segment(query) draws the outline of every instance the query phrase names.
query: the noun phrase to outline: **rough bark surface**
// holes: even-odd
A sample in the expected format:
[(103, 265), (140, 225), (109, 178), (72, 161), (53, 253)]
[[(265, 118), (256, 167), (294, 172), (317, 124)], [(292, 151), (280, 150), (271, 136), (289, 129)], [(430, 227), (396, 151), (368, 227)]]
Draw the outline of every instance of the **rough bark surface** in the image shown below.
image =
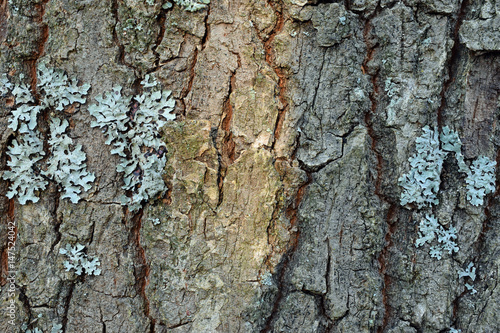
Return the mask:
[[(176, 99), (176, 119), (161, 129), (169, 155), (164, 177), (169, 189), (165, 196), (151, 201), (134, 214), (121, 204), (122, 178), (115, 168), (119, 159), (111, 153), (100, 130), (90, 127), (89, 101), (64, 113), (71, 125), (70, 137), (86, 151), (88, 169), (96, 174), (96, 182), (77, 205), (62, 199), (55, 183), (40, 194), (40, 202), (23, 205), (5, 196), (10, 183), (0, 178), (1, 307), (8, 305), (7, 260), (8, 222), (16, 221), (16, 331), (23, 332), (21, 325), (49, 333), (54, 324), (62, 324), (62, 332), (380, 332), (395, 333), (448, 332), (452, 326), (464, 332), (497, 332), (500, 322), (499, 256), (500, 206), (498, 191), (487, 196), (485, 205), (476, 208), (467, 202), (463, 176), (452, 159), (445, 160), (440, 195), (441, 203), (433, 209), (442, 224), (457, 228), (459, 252), (438, 261), (428, 255), (428, 247), (415, 248), (421, 212), (401, 205), (398, 178), (410, 169), (408, 158), (414, 154), (414, 143), (424, 126), (451, 127), (460, 133), (466, 162), (483, 155), (500, 162), (500, 133), (496, 127), (500, 109), (500, 0), (433, 0), (212, 0), (207, 8), (190, 14), (177, 5), (164, 10), (162, 1), (122, 0), (86, 1), (54, 0), (0, 0), (0, 74), (7, 73), (14, 82), (22, 72), (36, 95), (36, 65), (43, 60), (92, 87), (88, 101), (119, 83), (127, 93), (138, 93), (143, 76), (153, 72)], [(81, 276), (65, 271), (59, 249), (69, 244), (85, 244), (87, 254), (100, 257), (102, 275)], [(7, 171), (7, 148), (17, 134), (7, 127), (13, 99), (4, 95), (0, 102), (0, 168)], [(476, 294), (469, 293), (457, 273), (472, 261), (477, 269)], [(49, 114), (39, 115), (38, 128), (47, 135)], [(0, 330), (7, 332), (12, 328), (6, 316), (0, 322)]]

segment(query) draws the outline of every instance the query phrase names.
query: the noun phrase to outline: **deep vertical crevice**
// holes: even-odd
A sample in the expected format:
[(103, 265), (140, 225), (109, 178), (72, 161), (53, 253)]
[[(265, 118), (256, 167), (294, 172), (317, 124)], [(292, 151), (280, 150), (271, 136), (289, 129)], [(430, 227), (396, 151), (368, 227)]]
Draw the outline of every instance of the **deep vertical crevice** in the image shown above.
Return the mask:
[(115, 21), (112, 32), (113, 41), (118, 48), (118, 52), (116, 56), (116, 62), (120, 65), (125, 66), (133, 70), (134, 74), (137, 78), (135, 81), (137, 82), (142, 75), (141, 70), (128, 63), (125, 59), (125, 55), (126, 53), (124, 44), (120, 40), (118, 36), (118, 32), (116, 30), (116, 26), (120, 21), (118, 13), (119, 4), (118, 1), (120, 0), (111, 0), (111, 11), (112, 17)]
[(70, 306), (75, 287), (76, 281), (73, 281), (69, 286), (68, 294), (67, 295), (64, 302), (64, 311), (61, 317), (62, 317), (61, 322), (62, 328), (62, 332), (66, 332), (67, 330), (68, 316)]
[(54, 205), (52, 211), (51, 209), (51, 214), (52, 220), (54, 224), (55, 239), (53, 243), (51, 245), (49, 252), (49, 254), (53, 253), (53, 251), (55, 247), (60, 241), (62, 236), (60, 231), (60, 227), (62, 223), (62, 220), (57, 216), (57, 212), (59, 207), (60, 199), (61, 196), (60, 191), (55, 191), (54, 196)]
[(223, 136), (220, 143), (215, 137), (215, 147), (217, 151), (218, 159), (217, 182), (218, 184), (219, 194), (217, 207), (221, 205), (223, 200), (223, 191), (224, 181), (228, 166), (230, 166), (236, 159), (235, 143), (233, 139), (233, 135), (231, 129), (231, 122), (233, 114), (233, 110), (231, 100), (231, 95), (235, 88), (236, 76), (236, 72), (241, 66), (241, 60), (239, 54), (236, 54), (238, 59), (238, 66), (231, 74), (227, 96), (223, 102), (223, 110), (220, 121), (219, 128), (222, 132)]
[(33, 320), (33, 315), (29, 299), (26, 295), (26, 286), (18, 286), (16, 285), (18, 292), (19, 301), (22, 303), (23, 307), (27, 314), (28, 319), (27, 322), (29, 323)]
[(444, 119), (443, 111), (447, 104), (446, 95), (451, 85), (455, 80), (455, 74), (458, 69), (459, 56), (460, 52), (461, 46), (459, 39), (459, 31), (465, 17), (466, 11), (468, 4), (468, 0), (462, 0), (460, 7), (452, 33), (453, 46), (450, 52), (450, 55), (448, 61), (447, 72), (448, 78), (444, 81), (440, 95), (440, 104), (437, 110), (437, 119), (438, 127), (441, 128), (444, 123)]
[[(459, 39), (459, 30), (465, 18), (469, 1), (467, 0), (462, 0), (456, 19), (452, 34), (453, 45), (447, 63), (447, 78), (443, 83), (442, 89), (440, 93), (440, 103), (437, 110), (437, 121), (439, 129), (443, 127), (445, 121), (444, 110), (447, 106), (447, 94), (451, 86), (455, 81), (460, 64), (460, 54), (463, 49)], [(483, 222), (482, 228), (477, 240), (474, 245), (475, 251), (475, 258), (474, 262), (478, 262), (481, 251), (484, 245), (485, 237), (491, 217), (491, 206), (499, 192), (499, 181), (497, 177), (495, 194), (490, 198), (484, 210), (485, 218)], [(468, 292), (464, 290), (452, 300), (453, 309), (452, 314), (452, 320), (454, 324), (457, 320), (458, 313), (461, 299)], [(496, 159), (498, 164), (500, 161), (500, 151), (498, 151)]]
[(44, 22), (45, 8), (49, 0), (43, 0), (42, 2), (34, 5), (37, 15), (33, 19), (36, 23), (40, 25), (40, 37), (36, 44), (37, 46), (36, 50), (33, 51), (33, 56), (25, 62), (28, 68), (30, 79), (30, 84), (33, 95), (38, 104), (39, 98), (37, 87), (37, 65), (38, 59), (44, 55), (45, 49), (45, 45), (48, 40), (49, 33), (49, 29), (48, 25)]
[(203, 37), (201, 38), (200, 45), (194, 49), (191, 61), (189, 67), (187, 71), (189, 72), (189, 77), (187, 86), (183, 88), (180, 94), (179, 99), (180, 103), (182, 106), (182, 115), (186, 118), (187, 110), (186, 102), (185, 100), (189, 94), (192, 90), (193, 85), (196, 74), (195, 70), (198, 59), (199, 52), (204, 50), (209, 39), (210, 35), (210, 26), (208, 22), (208, 18), (210, 14), (210, 7), (208, 7), (207, 13), (204, 20), (205, 30)]
[[(268, 236), (274, 222), (278, 220), (280, 210), (283, 209), (286, 216), (290, 224), (288, 230), (290, 237), (286, 251), (282, 256), (280, 263), (276, 269), (275, 278), (277, 289), (271, 312), (265, 321), (261, 332), (273, 332), (273, 324), (279, 314), (279, 308), (282, 301), (288, 291), (286, 276), (293, 257), (297, 250), (300, 236), (298, 212), (301, 203), (308, 187), (312, 182), (313, 174), (307, 170), (303, 164), (299, 163), (301, 169), (305, 172), (307, 179), (298, 187), (295, 199), (286, 207), (279, 207), (279, 200), (276, 201), (276, 207), (273, 213), (273, 217), (268, 228)], [(290, 109), (287, 93), (288, 87), (288, 75), (283, 68), (276, 63), (276, 51), (274, 48), (274, 40), (283, 30), (285, 25), (286, 19), (282, 1), (267, 0), (267, 3), (273, 10), (276, 17), (276, 21), (270, 32), (267, 36), (261, 36), (259, 30), (255, 27), (256, 34), (263, 44), (265, 61), (275, 73), (277, 77), (277, 96), (280, 103), (275, 124), (273, 131), (273, 140), (270, 147), (270, 151), (274, 152), (276, 143), (280, 137), (283, 129), (285, 118)], [(291, 165), (291, 161), (295, 160), (295, 156), (298, 145), (298, 135), (296, 139), (295, 150), (290, 158), (284, 158), (282, 162)], [(321, 312), (322, 301), (320, 296), (316, 295), (317, 302), (319, 307), (318, 310)], [(269, 264), (270, 257), (277, 254), (273, 248), (273, 254), (266, 259), (266, 264)], [(279, 158), (276, 163), (281, 160)]]
[[(36, 49), (34, 49), (31, 57), (23, 62), (27, 68), (27, 72), (29, 79), (29, 85), (36, 104), (40, 104), (40, 98), (37, 87), (37, 66), (38, 60), (45, 54), (45, 44), (47, 43), (49, 35), (49, 26), (44, 22), (45, 10), (46, 5), (50, 0), (43, 0), (42, 2), (33, 5), (35, 10), (36, 14), (33, 18), (34, 22), (40, 26), (40, 36), (36, 43)], [(47, 135), (48, 137), (48, 128), (49, 110), (45, 109), (41, 110), (37, 127), (42, 135), (43, 147), (45, 154), (44, 160), (49, 157), (49, 149)]]
[(182, 105), (182, 112), (184, 117), (186, 117), (187, 113), (187, 108), (185, 99), (186, 99), (190, 92), (191, 92), (195, 76), (195, 68), (197, 63), (198, 53), (199, 53), (198, 48), (195, 48), (190, 65), (188, 70), (189, 72), (189, 78), (188, 83), (186, 87), (182, 89), (179, 99)]
[(202, 36), (201, 45), (201, 50), (204, 50), (208, 41), (210, 38), (210, 34), (211, 30), (210, 29), (210, 25), (208, 21), (209, 19), (211, 10), (210, 5), (208, 5), (206, 14), (204, 19), (204, 23), (205, 31), (203, 38)]
[(141, 231), (143, 214), (144, 211), (142, 207), (130, 220), (131, 224), (129, 244), (135, 244), (136, 251), (136, 262), (134, 266), (134, 273), (137, 293), (143, 298), (144, 314), (150, 321), (153, 333), (156, 320), (151, 315), (150, 303), (147, 294), (146, 289), (149, 283), (150, 266), (149, 266), (144, 248), (141, 244), (140, 236)]
[(278, 78), (278, 98), (281, 104), (278, 109), (278, 113), (273, 134), (275, 135), (270, 149), (274, 149), (275, 143), (279, 139), (284, 122), (285, 116), (289, 109), (289, 103), (286, 95), (287, 89), (287, 77), (283, 69), (275, 63), (275, 57), (276, 59), (275, 51), (273, 47), (273, 43), (275, 38), (283, 29), (285, 22), (285, 17), (283, 12), (283, 8), (278, 8), (276, 4), (272, 0), (268, 0), (268, 5), (274, 10), (277, 20), (267, 39), (264, 39), (260, 37), (264, 46), (265, 59), (266, 61), (274, 71)]
[[(291, 260), (298, 247), (300, 232), (297, 227), (297, 231), (291, 236), (289, 248), (283, 256), (277, 270), (276, 279), (277, 291), (272, 308), (269, 316), (265, 322), (261, 333), (268, 333), (274, 331), (272, 326), (278, 313), (279, 307), (283, 298), (285, 295), (286, 282), (285, 281), (287, 270)], [(299, 188), (294, 201), (287, 209), (286, 214), (290, 222), (290, 230), (296, 228), (298, 221), (298, 210), (308, 187), (312, 182), (312, 174), (307, 172), (307, 180)]]
[[(487, 245), (487, 234), (490, 229), (493, 222), (492, 211), (498, 203), (497, 199), (500, 194), (500, 184), (499, 173), (497, 172), (495, 183), (495, 192), (488, 198), (486, 206), (484, 208), (484, 215), (485, 217), (482, 224), (481, 230), (476, 240), (472, 246), (474, 250), (473, 258), (465, 262), (473, 262), (476, 269), (477, 279), (473, 282), (480, 281), (480, 271), (481, 255), (486, 252)], [(460, 302), (463, 296), (469, 293), (465, 288), (458, 296), (456, 296), (452, 303), (453, 307), (452, 317), (452, 321), (456, 322), (458, 318), (458, 313), (460, 305)], [(497, 149), (497, 155), (496, 157), (497, 169), (500, 164), (500, 149)]]
[(382, 191), (383, 172), (385, 160), (379, 149), (379, 140), (383, 135), (376, 130), (375, 119), (379, 105), (379, 94), (380, 90), (379, 81), (379, 69), (374, 70), (370, 66), (370, 62), (373, 58), (378, 47), (378, 43), (372, 40), (370, 35), (372, 30), (372, 20), (380, 11), (380, 5), (379, 3), (373, 13), (366, 19), (363, 31), (363, 37), (366, 47), (366, 55), (361, 68), (363, 73), (369, 75), (372, 86), (372, 90), (369, 95), (370, 105), (370, 110), (365, 113), (365, 124), (368, 135), (371, 141), (371, 149), (375, 158), (375, 169), (376, 173), (373, 177), (374, 187), (374, 193), (382, 203), (386, 203), (389, 207), (385, 216), (386, 230), (383, 241), (384, 245), (377, 258), (379, 266), (379, 273), (382, 279), (382, 301), (384, 312), (381, 322), (376, 331), (378, 333), (384, 332), (388, 326), (392, 313), (392, 308), (389, 301), (389, 289), (391, 284), (391, 280), (387, 271), (390, 261), (390, 249), (393, 245), (392, 236), (395, 231), (397, 211), (397, 205), (392, 202)]
[[(486, 243), (486, 235), (489, 229), (492, 222), (492, 211), (497, 203), (497, 198), (500, 194), (500, 181), (498, 171), (497, 173), (495, 183), (495, 192), (488, 198), (487, 203), (484, 209), (485, 218), (482, 225), (481, 231), (474, 246), (476, 254), (477, 259), (483, 251)], [(497, 149), (496, 164), (497, 170), (500, 166), (500, 149)]]
[(165, 33), (166, 10), (162, 9), (158, 15), (157, 18), (157, 23), (159, 27), (159, 31), (154, 45), (151, 49), (151, 50), (155, 56), (155, 60), (154, 67), (149, 71), (147, 72), (150, 73), (156, 71), (161, 67), (160, 64), (160, 55), (157, 50), (157, 49), (163, 40)]
[(125, 54), (124, 47), (121, 43), (119, 39), (118, 34), (116, 30), (116, 25), (117, 25), (119, 21), (118, 14), (118, 0), (112, 0), (111, 3), (111, 9), (112, 17), (114, 18), (115, 22), (112, 33), (114, 43), (117, 45), (118, 49), (117, 59), (116, 59), (118, 64), (125, 64), (124, 57)]
[(388, 290), (391, 284), (391, 276), (387, 273), (390, 257), (389, 249), (393, 246), (392, 236), (395, 232), (398, 206), (394, 204), (391, 204), (388, 210), (386, 218), (388, 229), (384, 238), (385, 244), (377, 259), (379, 263), (379, 272), (383, 279), (382, 300), (384, 308), (384, 315), (382, 319), (382, 325), (377, 328), (377, 333), (383, 333), (389, 323), (393, 310), (389, 301)]
[(329, 332), (333, 329), (334, 321), (329, 317), (328, 312), (326, 301), (326, 297), (330, 291), (330, 274), (331, 270), (332, 254), (329, 237), (327, 237), (325, 241), (327, 244), (327, 249), (328, 253), (327, 260), (327, 265), (325, 274), (326, 290), (325, 294), (320, 295), (319, 304), (320, 309), (320, 313), (326, 322), (325, 327), (325, 332)]

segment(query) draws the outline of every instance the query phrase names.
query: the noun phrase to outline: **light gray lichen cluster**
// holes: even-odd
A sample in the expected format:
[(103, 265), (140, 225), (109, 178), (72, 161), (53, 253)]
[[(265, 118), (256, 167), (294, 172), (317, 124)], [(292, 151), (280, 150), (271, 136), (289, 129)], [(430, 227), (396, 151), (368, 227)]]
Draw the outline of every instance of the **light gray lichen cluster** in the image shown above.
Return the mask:
[(430, 255), (440, 260), (442, 256), (442, 252), (447, 251), (450, 255), (453, 252), (458, 252), (459, 248), (455, 240), (457, 237), (455, 228), (451, 227), (447, 230), (439, 224), (437, 218), (430, 214), (429, 214), (420, 222), (419, 229), (419, 236), (415, 244), (418, 248), (426, 243), (430, 243), (436, 238), (439, 244), (440, 245), (431, 246), (430, 251)]
[(142, 82), (143, 93), (137, 96), (124, 96), (121, 91), (122, 87), (118, 86), (113, 88), (111, 92), (104, 93), (95, 98), (98, 103), (89, 106), (89, 112), (97, 119), (91, 123), (91, 127), (100, 127), (107, 137), (105, 143), (113, 147), (111, 153), (121, 156), (120, 162), (117, 166), (116, 170), (123, 173), (124, 186), (122, 188), (133, 193), (131, 198), (123, 197), (122, 205), (128, 205), (131, 212), (140, 209), (141, 202), (157, 196), (165, 192), (167, 188), (162, 178), (163, 171), (166, 163), (165, 144), (160, 138), (159, 129), (169, 120), (176, 119), (172, 113), (175, 103), (170, 96), (171, 92), (162, 90), (156, 79), (148, 74)]
[[(459, 273), (459, 279), (462, 278), (470, 278), (471, 281), (475, 281), (476, 275), (476, 268), (475, 268), (473, 263), (471, 261), (465, 270), (460, 270)], [(470, 290), (471, 294), (473, 294), (477, 293), (477, 291), (470, 283), (466, 282), (465, 286), (469, 292)]]
[[(462, 144), (457, 133), (447, 126), (439, 133), (436, 127), (433, 131), (427, 125), (423, 130), (423, 134), (416, 139), (416, 154), (408, 159), (412, 167), (410, 171), (399, 178), (399, 183), (402, 187), (401, 200), (401, 205), (415, 204), (418, 209), (429, 208), (433, 205), (439, 204), (438, 194), (441, 181), (440, 177), (444, 160), (448, 153), (454, 153), (460, 172), (466, 173), (467, 193), (467, 198), (472, 205), (477, 206), (484, 204), (484, 197), (495, 190), (495, 170), (496, 162), (482, 156), (473, 161), (470, 167), (465, 163), (461, 150)], [(457, 237), (455, 228), (451, 226), (446, 230), (433, 214), (429, 214), (419, 223), (419, 237), (415, 242), (417, 248), (436, 239), (440, 245), (430, 247), (430, 256), (441, 260), (443, 250), (451, 254), (459, 250), (455, 241)]]
[(206, 8), (207, 6), (210, 2), (210, 0), (173, 0), (174, 3), (183, 7), (187, 11), (193, 12)]
[(427, 126), (423, 127), (423, 135), (416, 139), (416, 147), (417, 153), (409, 158), (410, 165), (412, 165), (412, 169), (406, 174), (402, 175), (398, 180), (403, 189), (401, 196), (401, 204), (404, 205), (412, 203), (416, 204), (419, 209), (440, 203), (437, 197), (440, 184), (440, 176), (444, 159), (448, 153), (453, 152), (457, 161), (459, 167), (459, 171), (466, 174), (467, 192), (467, 197), (472, 205), (477, 206), (484, 204), (484, 197), (488, 194), (494, 192), (496, 162), (486, 157), (482, 156), (473, 161), (470, 167), (465, 163), (461, 150), (462, 144), (457, 133), (446, 126), (439, 135), (436, 127), (433, 131)]
[(19, 203), (24, 205), (27, 201), (37, 202), (39, 199), (36, 194), (37, 192), (45, 189), (47, 185), (47, 181), (37, 171), (37, 162), (42, 159), (44, 154), (43, 149), (43, 144), (38, 135), (38, 132), (28, 131), (12, 141), (12, 146), (9, 147), (7, 154), (10, 158), (6, 165), (12, 170), (4, 172), (3, 179), (10, 180), (11, 182), (9, 189), (5, 196), (12, 199), (17, 193)]
[(483, 204), (485, 195), (491, 193), (495, 190), (495, 170), (496, 162), (489, 159), (489, 158), (482, 156), (473, 161), (471, 166), (467, 173), (466, 183), (467, 193), (467, 198), (473, 205), (478, 206)]
[(85, 247), (80, 244), (76, 244), (74, 247), (67, 243), (66, 248), (60, 248), (59, 253), (67, 256), (68, 260), (63, 263), (67, 271), (74, 269), (75, 274), (80, 275), (84, 273), (88, 275), (94, 275), (96, 276), (101, 274), (101, 269), (97, 267), (100, 266), (100, 262), (98, 258), (91, 258), (86, 254), (82, 252)]
[(7, 75), (5, 73), (1, 75), (0, 76), (0, 96), (2, 96), (9, 92), (12, 88), (13, 86), (8, 79)]
[(30, 201), (35, 203), (39, 200), (37, 192), (46, 188), (49, 179), (58, 183), (64, 192), (62, 198), (68, 198), (74, 203), (78, 202), (80, 193), (89, 189), (96, 176), (86, 170), (86, 156), (82, 149), (81, 145), (74, 145), (73, 141), (66, 133), (68, 126), (68, 121), (54, 116), (50, 117), (50, 137), (48, 141), (51, 153), (45, 162), (44, 157), (43, 143), (40, 133), (37, 129), (37, 117), (43, 110), (62, 111), (67, 107), (76, 103), (85, 103), (85, 96), (91, 86), (87, 84), (77, 86), (76, 81), (68, 78), (64, 71), (47, 68), (44, 63), (40, 63), (37, 70), (37, 88), (39, 97), (37, 102), (28, 86), (23, 81), (23, 75), (19, 76), (20, 83), (13, 85), (5, 74), (0, 78), (2, 96), (10, 91), (15, 100), (8, 127), (19, 134), (8, 149), (7, 154), (11, 159), (7, 163), (11, 171), (4, 171), (3, 178), (12, 182), (6, 197), (11, 198), (17, 195), (20, 203), (24, 204)]
[[(86, 157), (81, 145), (75, 145), (67, 132), (69, 125), (68, 120), (62, 117), (52, 116), (49, 122), (50, 131), (46, 139), (49, 146), (48, 155), (43, 148), (44, 144), (40, 133), (37, 128), (37, 118), (41, 111), (63, 111), (69, 106), (85, 102), (90, 85), (86, 84), (79, 86), (62, 71), (48, 68), (41, 62), (37, 72), (37, 87), (39, 98), (35, 100), (28, 85), (22, 82), (23, 76), (19, 75), (20, 83), (13, 85), (5, 74), (0, 77), (0, 91), (2, 96), (11, 93), (16, 100), (9, 121), (9, 128), (19, 133), (6, 153), (11, 159), (6, 163), (10, 169), (3, 172), (3, 178), (12, 182), (7, 195), (10, 199), (16, 195), (21, 204), (38, 201), (38, 192), (46, 188), (50, 179), (60, 185), (63, 199), (68, 198), (74, 203), (79, 202), (81, 191), (88, 191), (96, 177), (88, 171), (85, 163)], [(163, 171), (166, 163), (165, 144), (160, 138), (159, 129), (169, 120), (176, 119), (172, 112), (175, 104), (170, 91), (163, 91), (154, 77), (147, 75), (142, 82), (143, 93), (136, 96), (124, 96), (121, 92), (122, 88), (118, 86), (111, 91), (95, 97), (97, 104), (89, 105), (89, 111), (96, 119), (90, 126), (102, 128), (107, 137), (106, 144), (113, 146), (111, 152), (121, 157), (116, 171), (123, 172), (124, 189), (131, 192), (131, 198), (125, 197), (121, 200), (123, 205), (128, 205), (131, 211), (139, 210), (141, 203), (165, 192), (167, 188), (162, 178)]]
[[(28, 329), (28, 325), (27, 323), (23, 323), (20, 328), (21, 332), (28, 333), (44, 333), (43, 330), (39, 329), (38, 327), (32, 328), (34, 329)], [(62, 324), (58, 323), (53, 323), (51, 328), (50, 333), (62, 333)], [(42, 318), (42, 314), (40, 313), (37, 318), (36, 318), (28, 324), (30, 325), (34, 325), (34, 324), (38, 319)]]
[(399, 178), (399, 184), (403, 187), (403, 191), (401, 195), (401, 204), (404, 205), (411, 203), (415, 203), (419, 209), (439, 202), (437, 196), (440, 184), (440, 175), (442, 170), (442, 166), (446, 153), (440, 149), (439, 136), (438, 132), (427, 127), (423, 128), (423, 134), (416, 139), (416, 154), (409, 158), (409, 162), (412, 167), (410, 171)]
[[(47, 169), (42, 171), (42, 173), (61, 185), (64, 192), (60, 198), (68, 198), (74, 203), (78, 202), (81, 189), (88, 191), (91, 187), (94, 180), (95, 176), (87, 171), (85, 162), (86, 156), (82, 149), (82, 145), (73, 145), (72, 140), (65, 132), (69, 124), (66, 119), (52, 118), (50, 124), (50, 138), (48, 142), (51, 148), (50, 149), (51, 154), (47, 162)], [(74, 146), (72, 151), (70, 146)]]

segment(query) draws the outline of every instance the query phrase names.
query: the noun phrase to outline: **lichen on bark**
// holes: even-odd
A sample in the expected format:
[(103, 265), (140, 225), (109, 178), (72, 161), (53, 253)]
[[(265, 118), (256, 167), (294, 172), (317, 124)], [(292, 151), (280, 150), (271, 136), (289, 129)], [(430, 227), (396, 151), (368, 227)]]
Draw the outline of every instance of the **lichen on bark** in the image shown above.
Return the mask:
[[(424, 126), (454, 128), (462, 137), (466, 162), (481, 156), (498, 156), (499, 134), (497, 127), (500, 72), (495, 24), (498, 20), (498, 1), (362, 0), (332, 1), (304, 0), (212, 0), (205, 9), (191, 13), (178, 6), (166, 7), (162, 1), (109, 0), (93, 2), (0, 0), (0, 74), (26, 75), (36, 96), (36, 65), (42, 60), (92, 86), (89, 99), (120, 84), (128, 95), (140, 94), (140, 80), (153, 73), (176, 100), (176, 120), (163, 127), (162, 135), (168, 147), (164, 180), (169, 187), (164, 196), (132, 213), (120, 206), (121, 175), (116, 172), (117, 157), (111, 154), (100, 131), (90, 126), (92, 119), (85, 103), (77, 113), (65, 112), (73, 140), (86, 151), (88, 168), (97, 175), (93, 190), (78, 205), (63, 201), (52, 183), (37, 203), (22, 206), (4, 196), (10, 184), (0, 180), (1, 300), (8, 299), (6, 272), (8, 222), (17, 221), (17, 324), (33, 322), (29, 329), (50, 330), (53, 323), (61, 323), (63, 332), (443, 332), (452, 327), (467, 332), (493, 332), (498, 326), (498, 254), (498, 192), (485, 197), (485, 207), (468, 206), (459, 168), (451, 159), (444, 159), (441, 180), (441, 203), (434, 212), (444, 226), (452, 224), (458, 229), (460, 252), (437, 262), (415, 246), (420, 215), (399, 205), (401, 190), (397, 182), (414, 150), (413, 143)], [(100, 258), (102, 275), (78, 277), (65, 271), (59, 247), (79, 243)], [(5, 171), (8, 156), (4, 153), (16, 136), (8, 127), (10, 96), (0, 97), (0, 168)], [(475, 294), (468, 293), (455, 272), (473, 262), (476, 269)], [(36, 121), (46, 141), (49, 115), (43, 112)], [(0, 321), (0, 328), (7, 331), (8, 321)]]

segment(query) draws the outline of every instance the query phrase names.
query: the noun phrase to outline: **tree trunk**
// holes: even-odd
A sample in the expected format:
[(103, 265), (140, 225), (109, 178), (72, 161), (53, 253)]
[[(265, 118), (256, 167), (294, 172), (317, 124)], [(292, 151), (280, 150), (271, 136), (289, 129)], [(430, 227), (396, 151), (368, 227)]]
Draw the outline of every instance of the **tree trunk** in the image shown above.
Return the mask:
[[(500, 133), (496, 127), (500, 109), (500, 0), (430, 0), (211, 0), (211, 4), (190, 13), (177, 1), (143, 0), (70, 1), (66, 0), (0, 0), (0, 76), (5, 73), (12, 84), (28, 83), (37, 104), (42, 97), (37, 87), (37, 67), (42, 62), (91, 87), (85, 103), (72, 103), (61, 112), (48, 108), (38, 113), (37, 128), (44, 143), (43, 164), (50, 155), (50, 117), (68, 120), (67, 135), (85, 152), (87, 169), (96, 176), (91, 189), (81, 194), (78, 204), (63, 198), (61, 185), (51, 179), (36, 203), (6, 197), (13, 182), (6, 178), (11, 147), (22, 134), (8, 126), (19, 103), (9, 88), (0, 101), (1, 234), (2, 331), (85, 332), (424, 332), (497, 332), (500, 326), (499, 253), (500, 214), (499, 187), (485, 197), (483, 205), (473, 206), (467, 199), (466, 176), (449, 153), (443, 160), (437, 203), (424, 207), (400, 202), (404, 191), (398, 179), (411, 169), (409, 158), (415, 155), (415, 142), (424, 127), (441, 132), (447, 126), (460, 135), (463, 155), (468, 166), (481, 155), (500, 163)], [(176, 117), (160, 130), (169, 157), (162, 176), (169, 190), (142, 202), (138, 211), (122, 205), (124, 175), (115, 169), (121, 158), (112, 152), (89, 109), (99, 95), (120, 84), (129, 97), (142, 93), (146, 74), (154, 74), (164, 89), (172, 91)], [(429, 255), (431, 243), (416, 247), (416, 240), (422, 236), (421, 220), (433, 213), (444, 231), (456, 228), (458, 251), (445, 252), (440, 260)], [(80, 274), (65, 269), (66, 256), (59, 251), (69, 245), (85, 245), (85, 256), (99, 258), (101, 275)], [(472, 262), (477, 277), (460, 276)]]

